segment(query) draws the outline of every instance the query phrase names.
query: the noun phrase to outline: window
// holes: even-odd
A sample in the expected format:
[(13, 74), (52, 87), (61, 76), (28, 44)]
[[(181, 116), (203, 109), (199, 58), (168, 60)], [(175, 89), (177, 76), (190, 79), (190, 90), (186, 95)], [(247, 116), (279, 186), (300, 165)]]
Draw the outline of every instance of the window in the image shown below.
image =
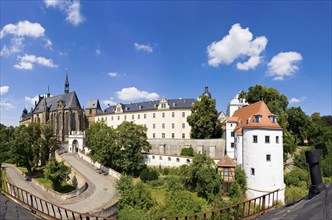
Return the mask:
[(140, 114), (138, 114), (138, 119), (140, 119)]
[(185, 123), (182, 123), (182, 127), (184, 130), (185, 126)]
[(165, 138), (165, 133), (162, 133), (162, 138)]
[(111, 116), (111, 120), (113, 121), (113, 116)]
[(155, 124), (153, 124), (153, 129), (155, 129)]
[(124, 120), (128, 119), (127, 118), (126, 114), (124, 117)]
[(234, 148), (234, 143), (231, 143), (231, 148)]
[(178, 158), (176, 158), (176, 162), (180, 162), (180, 159)]
[(251, 175), (255, 175), (255, 169), (253, 168), (251, 168)]
[(270, 136), (265, 136), (265, 143), (270, 143)]
[(146, 119), (146, 114), (144, 114), (144, 119)]
[(185, 133), (182, 133), (182, 137), (184, 140), (185, 136)]
[(276, 123), (276, 117), (274, 116), (269, 116), (270, 119), (272, 123)]
[(165, 124), (163, 122), (162, 124), (162, 129), (166, 128), (165, 127)]
[(153, 113), (153, 118), (155, 118), (155, 113)]
[(107, 121), (107, 117), (105, 117), (105, 121)]
[(182, 112), (182, 117), (185, 117), (185, 112)]
[(276, 136), (276, 143), (279, 144), (279, 136)]
[(164, 103), (162, 103), (161, 106), (161, 108), (166, 108), (166, 104)]
[(155, 133), (153, 133), (153, 138), (155, 138)]
[(153, 154), (152, 159), (155, 159), (155, 156)]
[(258, 143), (258, 139), (257, 135), (253, 135), (253, 143)]
[(223, 175), (224, 177), (228, 177), (229, 173), (229, 169), (227, 168), (223, 168)]
[(189, 163), (190, 163), (190, 159), (187, 159), (186, 162)]
[(162, 118), (165, 118), (165, 113), (162, 113)]
[(261, 116), (260, 115), (256, 115), (254, 116), (255, 118), (255, 122), (257, 123), (261, 122), (260, 121)]
[(172, 129), (176, 128), (175, 127), (175, 124), (173, 122), (172, 124)]
[(171, 157), (168, 157), (168, 161), (171, 161)]
[(172, 118), (176, 117), (175, 116), (175, 112), (172, 112)]
[(135, 115), (132, 115), (132, 119), (133, 121), (135, 117), (133, 116)]
[(266, 161), (270, 162), (271, 160), (271, 156), (272, 155), (268, 154), (266, 156)]
[(89, 114), (92, 114), (92, 109), (89, 109)]
[(175, 136), (174, 132), (173, 134), (172, 132), (172, 138), (176, 137)]
[(120, 116), (118, 116), (118, 120), (120, 120)]
[(231, 132), (231, 137), (234, 137), (235, 136), (235, 132)]
[(162, 160), (162, 156), (159, 156), (159, 159)]

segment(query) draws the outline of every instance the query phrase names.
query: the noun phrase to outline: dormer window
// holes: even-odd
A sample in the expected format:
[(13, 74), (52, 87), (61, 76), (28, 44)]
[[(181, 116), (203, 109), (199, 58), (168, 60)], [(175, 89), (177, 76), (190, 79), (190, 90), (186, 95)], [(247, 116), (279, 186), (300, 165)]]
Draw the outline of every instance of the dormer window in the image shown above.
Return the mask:
[(255, 121), (256, 123), (260, 123), (261, 119), (262, 116), (260, 115), (254, 115)]
[(166, 108), (166, 104), (164, 103), (162, 103), (161, 106), (161, 108)]
[(270, 119), (272, 123), (276, 123), (276, 116), (272, 115), (268, 117), (270, 118), (268, 119)]

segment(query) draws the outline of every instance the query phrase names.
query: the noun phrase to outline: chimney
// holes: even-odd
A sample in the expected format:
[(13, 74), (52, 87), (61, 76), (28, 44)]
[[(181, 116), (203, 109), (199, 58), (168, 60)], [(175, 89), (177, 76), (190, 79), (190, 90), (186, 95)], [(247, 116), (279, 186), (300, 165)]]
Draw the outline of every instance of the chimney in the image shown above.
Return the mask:
[(309, 167), (311, 181), (311, 185), (309, 189), (309, 199), (310, 199), (319, 194), (324, 190), (326, 189), (326, 185), (323, 183), (321, 174), (320, 165), (319, 163), (321, 159), (320, 155), (320, 151), (319, 149), (315, 149), (315, 150), (305, 152), (306, 162), (308, 163)]

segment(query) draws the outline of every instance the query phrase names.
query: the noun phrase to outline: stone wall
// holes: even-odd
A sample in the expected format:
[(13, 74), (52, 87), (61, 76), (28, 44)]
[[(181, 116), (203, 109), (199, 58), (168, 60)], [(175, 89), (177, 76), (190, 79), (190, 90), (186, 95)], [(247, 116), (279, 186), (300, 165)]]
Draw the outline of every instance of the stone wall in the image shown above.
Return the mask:
[(151, 154), (157, 154), (176, 155), (180, 155), (182, 149), (188, 147), (192, 147), (196, 153), (197, 152), (205, 153), (209, 156), (213, 158), (221, 158), (224, 156), (225, 148), (225, 139), (148, 139), (148, 141), (152, 147), (150, 151)]

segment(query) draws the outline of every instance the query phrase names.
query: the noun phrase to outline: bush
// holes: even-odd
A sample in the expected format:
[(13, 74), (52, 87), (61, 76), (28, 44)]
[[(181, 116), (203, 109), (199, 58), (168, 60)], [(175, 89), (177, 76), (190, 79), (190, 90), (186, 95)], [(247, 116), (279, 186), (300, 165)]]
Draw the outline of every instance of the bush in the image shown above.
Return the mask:
[(308, 171), (301, 169), (297, 167), (294, 167), (294, 168), (291, 172), (287, 173), (284, 177), (285, 184), (288, 186), (294, 186), (298, 187), (302, 186), (302, 187), (306, 185), (300, 182), (305, 182), (307, 187), (309, 184), (309, 175)]
[(286, 204), (300, 199), (306, 197), (304, 196), (308, 195), (308, 190), (293, 186), (289, 186), (291, 187), (286, 187), (285, 194), (285, 202)]
[(194, 151), (192, 147), (188, 147), (190, 148), (183, 148), (181, 151), (181, 155), (184, 156), (194, 156)]
[(231, 185), (229, 193), (231, 197), (240, 197), (242, 195), (242, 191), (241, 187), (237, 182), (233, 182)]
[(153, 180), (157, 180), (159, 175), (157, 171), (158, 170), (148, 168), (144, 168), (146, 169), (143, 169), (140, 175), (140, 179), (144, 182)]
[(60, 186), (62, 181), (66, 180), (67, 177), (71, 170), (71, 169), (64, 164), (64, 162), (57, 162), (56, 160), (52, 159), (46, 164), (44, 171), (45, 178), (46, 178), (52, 181), (52, 188)]

